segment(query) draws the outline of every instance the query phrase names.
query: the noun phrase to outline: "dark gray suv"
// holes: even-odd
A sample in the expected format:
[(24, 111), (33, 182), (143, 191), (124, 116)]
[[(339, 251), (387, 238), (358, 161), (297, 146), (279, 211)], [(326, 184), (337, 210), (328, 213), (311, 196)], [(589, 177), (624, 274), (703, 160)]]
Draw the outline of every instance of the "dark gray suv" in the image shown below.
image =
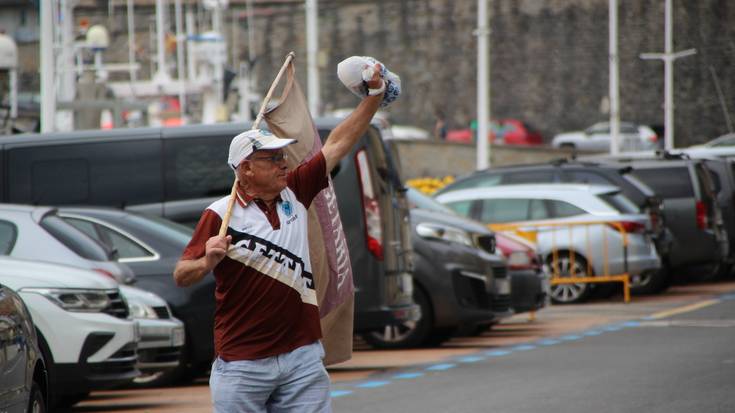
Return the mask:
[(710, 278), (714, 275), (728, 271), (731, 265), (730, 258), (730, 244), (722, 212), (717, 199), (718, 181), (703, 159), (690, 159), (686, 156), (673, 155), (662, 153), (651, 157), (629, 157), (622, 155), (614, 158), (618, 165), (627, 165), (633, 168), (632, 173), (655, 191), (656, 195), (663, 200), (663, 208), (666, 224), (673, 236), (671, 251), (666, 263), (674, 272), (698, 274), (697, 278)]

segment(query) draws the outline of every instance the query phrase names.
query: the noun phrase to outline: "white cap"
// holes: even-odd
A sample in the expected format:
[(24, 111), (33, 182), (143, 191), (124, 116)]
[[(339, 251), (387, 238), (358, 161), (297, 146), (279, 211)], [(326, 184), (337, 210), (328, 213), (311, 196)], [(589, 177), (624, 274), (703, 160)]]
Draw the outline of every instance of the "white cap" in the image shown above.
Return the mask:
[(240, 164), (244, 160), (256, 151), (261, 150), (280, 149), (297, 141), (294, 139), (283, 139), (279, 138), (268, 131), (260, 129), (253, 129), (239, 134), (232, 139), (229, 149), (228, 163), (232, 169), (236, 169)]

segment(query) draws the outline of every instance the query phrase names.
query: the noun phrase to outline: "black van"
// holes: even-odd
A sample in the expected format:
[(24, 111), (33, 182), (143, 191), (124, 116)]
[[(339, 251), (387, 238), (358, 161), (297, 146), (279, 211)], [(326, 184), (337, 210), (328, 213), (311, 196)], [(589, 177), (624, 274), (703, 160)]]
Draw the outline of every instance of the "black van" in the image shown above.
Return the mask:
[[(86, 205), (118, 207), (159, 215), (187, 225), (195, 225), (203, 210), (213, 201), (230, 192), (234, 176), (226, 163), (230, 140), (237, 134), (251, 127), (247, 123), (233, 123), (170, 128), (151, 128), (81, 131), (61, 133), (12, 135), (0, 138), (0, 201), (38, 205)], [(377, 127), (371, 126), (352, 151), (332, 173), (335, 190), (349, 248), (355, 284), (355, 332), (370, 331), (388, 324), (419, 319), (419, 310), (412, 300), (410, 227), (404, 189)], [(340, 119), (317, 119), (316, 125), (323, 140)], [(363, 207), (366, 189), (359, 182), (372, 182), (371, 209)]]

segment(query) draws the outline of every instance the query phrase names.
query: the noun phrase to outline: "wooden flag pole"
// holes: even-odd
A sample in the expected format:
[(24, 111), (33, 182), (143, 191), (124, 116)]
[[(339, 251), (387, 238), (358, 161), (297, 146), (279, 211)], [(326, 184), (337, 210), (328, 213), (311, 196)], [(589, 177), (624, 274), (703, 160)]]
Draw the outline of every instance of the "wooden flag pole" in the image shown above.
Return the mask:
[[(262, 120), (268, 104), (283, 74), (295, 56), (295, 54), (292, 50), (286, 57), (285, 61), (279, 71), (271, 85), (263, 101), (258, 114), (253, 124), (251, 129), (258, 129), (259, 125)], [(237, 195), (238, 180), (236, 178), (233, 183), (226, 211), (219, 230), (219, 236), (225, 236), (227, 231), (232, 212)]]

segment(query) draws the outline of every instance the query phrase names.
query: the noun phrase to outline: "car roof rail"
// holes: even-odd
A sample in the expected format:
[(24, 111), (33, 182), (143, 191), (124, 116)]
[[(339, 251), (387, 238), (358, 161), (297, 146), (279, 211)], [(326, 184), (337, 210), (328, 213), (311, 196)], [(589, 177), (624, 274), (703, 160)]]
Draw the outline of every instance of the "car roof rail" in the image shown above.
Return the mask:
[(656, 150), (655, 153), (657, 158), (665, 159), (668, 160), (672, 160), (691, 159), (691, 157), (687, 154), (682, 152), (678, 153), (672, 153), (666, 150)]

